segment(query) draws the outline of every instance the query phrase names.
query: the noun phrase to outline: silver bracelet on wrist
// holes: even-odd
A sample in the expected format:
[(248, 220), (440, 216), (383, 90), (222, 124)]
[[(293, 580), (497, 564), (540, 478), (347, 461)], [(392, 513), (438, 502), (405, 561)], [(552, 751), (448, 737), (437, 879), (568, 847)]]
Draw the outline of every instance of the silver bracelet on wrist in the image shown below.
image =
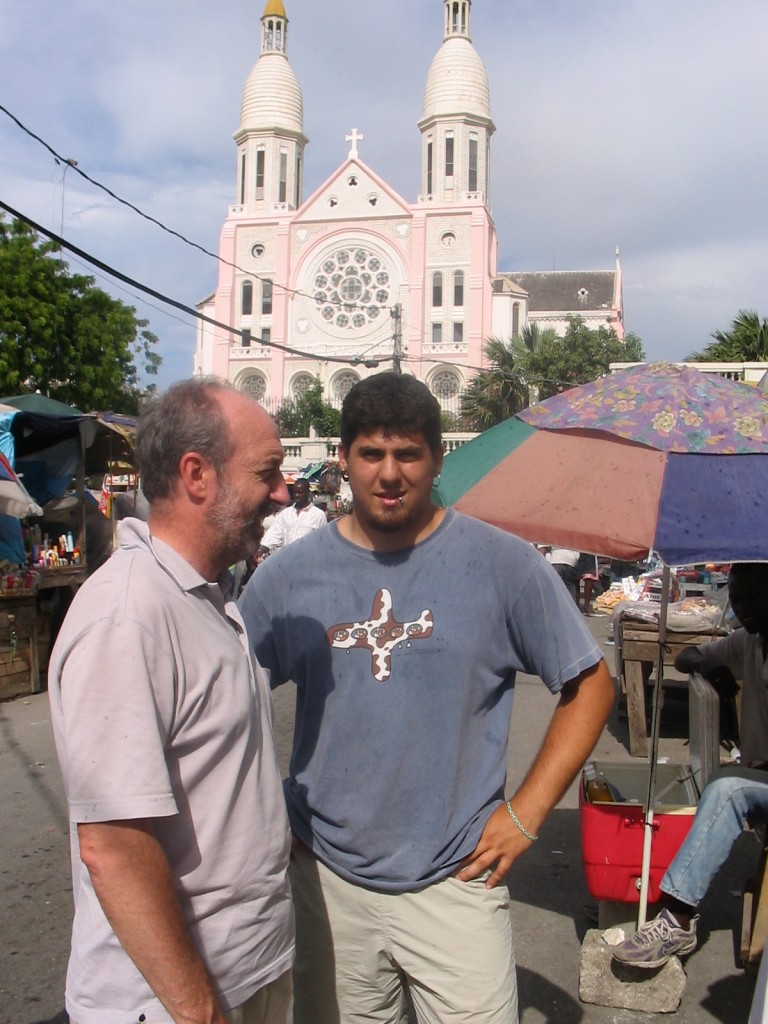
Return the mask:
[(532, 833), (524, 826), (515, 813), (511, 805), (510, 801), (506, 801), (506, 807), (510, 816), (517, 827), (526, 838), (532, 843), (538, 841), (539, 837), (538, 835)]

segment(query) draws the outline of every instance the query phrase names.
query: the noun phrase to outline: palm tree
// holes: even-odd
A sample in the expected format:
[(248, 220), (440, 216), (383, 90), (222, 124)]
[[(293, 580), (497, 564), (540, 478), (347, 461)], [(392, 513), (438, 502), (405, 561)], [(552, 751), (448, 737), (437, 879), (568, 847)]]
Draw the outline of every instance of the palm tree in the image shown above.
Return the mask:
[(485, 354), (491, 365), (477, 373), (461, 396), (461, 417), (467, 428), (482, 431), (510, 417), (530, 404), (530, 387), (526, 370), (529, 358), (535, 354), (543, 343), (556, 336), (556, 332), (549, 327), (542, 332), (536, 323), (524, 326), (520, 334), (506, 340), (496, 337), (489, 338), (485, 346)]
[(729, 331), (713, 331), (712, 336), (715, 340), (703, 350), (688, 357), (690, 361), (760, 362), (768, 360), (768, 319), (760, 320), (758, 313), (754, 310), (741, 310), (732, 323)]

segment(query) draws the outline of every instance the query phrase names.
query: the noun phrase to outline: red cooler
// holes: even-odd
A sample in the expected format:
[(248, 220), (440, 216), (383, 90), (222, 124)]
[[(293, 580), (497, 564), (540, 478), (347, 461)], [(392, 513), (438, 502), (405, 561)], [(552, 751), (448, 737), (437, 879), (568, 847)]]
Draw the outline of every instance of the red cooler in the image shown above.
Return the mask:
[[(625, 799), (620, 802), (592, 803), (588, 801), (582, 777), (579, 795), (579, 805), (583, 864), (588, 890), (595, 899), (633, 903), (638, 903), (644, 835), (644, 808), (647, 797), (649, 765), (594, 762), (616, 793)], [(659, 798), (655, 807), (648, 898), (649, 904), (658, 901), (660, 880), (682, 843), (692, 823), (698, 797), (688, 766), (673, 764), (660, 764), (657, 768), (655, 789)]]

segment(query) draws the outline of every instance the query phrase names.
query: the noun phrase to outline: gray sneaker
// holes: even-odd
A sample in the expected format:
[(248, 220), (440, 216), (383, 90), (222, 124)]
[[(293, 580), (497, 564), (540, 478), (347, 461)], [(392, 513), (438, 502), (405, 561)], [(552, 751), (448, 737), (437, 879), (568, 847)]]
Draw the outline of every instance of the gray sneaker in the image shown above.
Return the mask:
[(657, 917), (647, 922), (628, 939), (611, 947), (612, 958), (619, 962), (631, 966), (648, 969), (660, 967), (673, 955), (685, 955), (693, 952), (697, 945), (696, 928), (699, 915), (692, 916), (688, 930), (682, 928), (670, 912), (664, 907)]

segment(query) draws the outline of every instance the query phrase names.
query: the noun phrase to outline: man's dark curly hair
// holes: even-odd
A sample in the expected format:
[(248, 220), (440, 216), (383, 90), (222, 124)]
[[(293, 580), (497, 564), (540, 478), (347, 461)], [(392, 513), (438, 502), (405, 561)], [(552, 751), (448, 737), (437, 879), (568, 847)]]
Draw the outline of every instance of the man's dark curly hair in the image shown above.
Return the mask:
[(354, 385), (345, 398), (342, 406), (340, 432), (341, 443), (348, 451), (358, 434), (371, 432), (378, 429), (395, 430), (405, 433), (422, 433), (432, 451), (437, 453), (442, 451), (441, 412), (439, 403), (424, 384), (412, 376), (388, 371), (368, 377)]

